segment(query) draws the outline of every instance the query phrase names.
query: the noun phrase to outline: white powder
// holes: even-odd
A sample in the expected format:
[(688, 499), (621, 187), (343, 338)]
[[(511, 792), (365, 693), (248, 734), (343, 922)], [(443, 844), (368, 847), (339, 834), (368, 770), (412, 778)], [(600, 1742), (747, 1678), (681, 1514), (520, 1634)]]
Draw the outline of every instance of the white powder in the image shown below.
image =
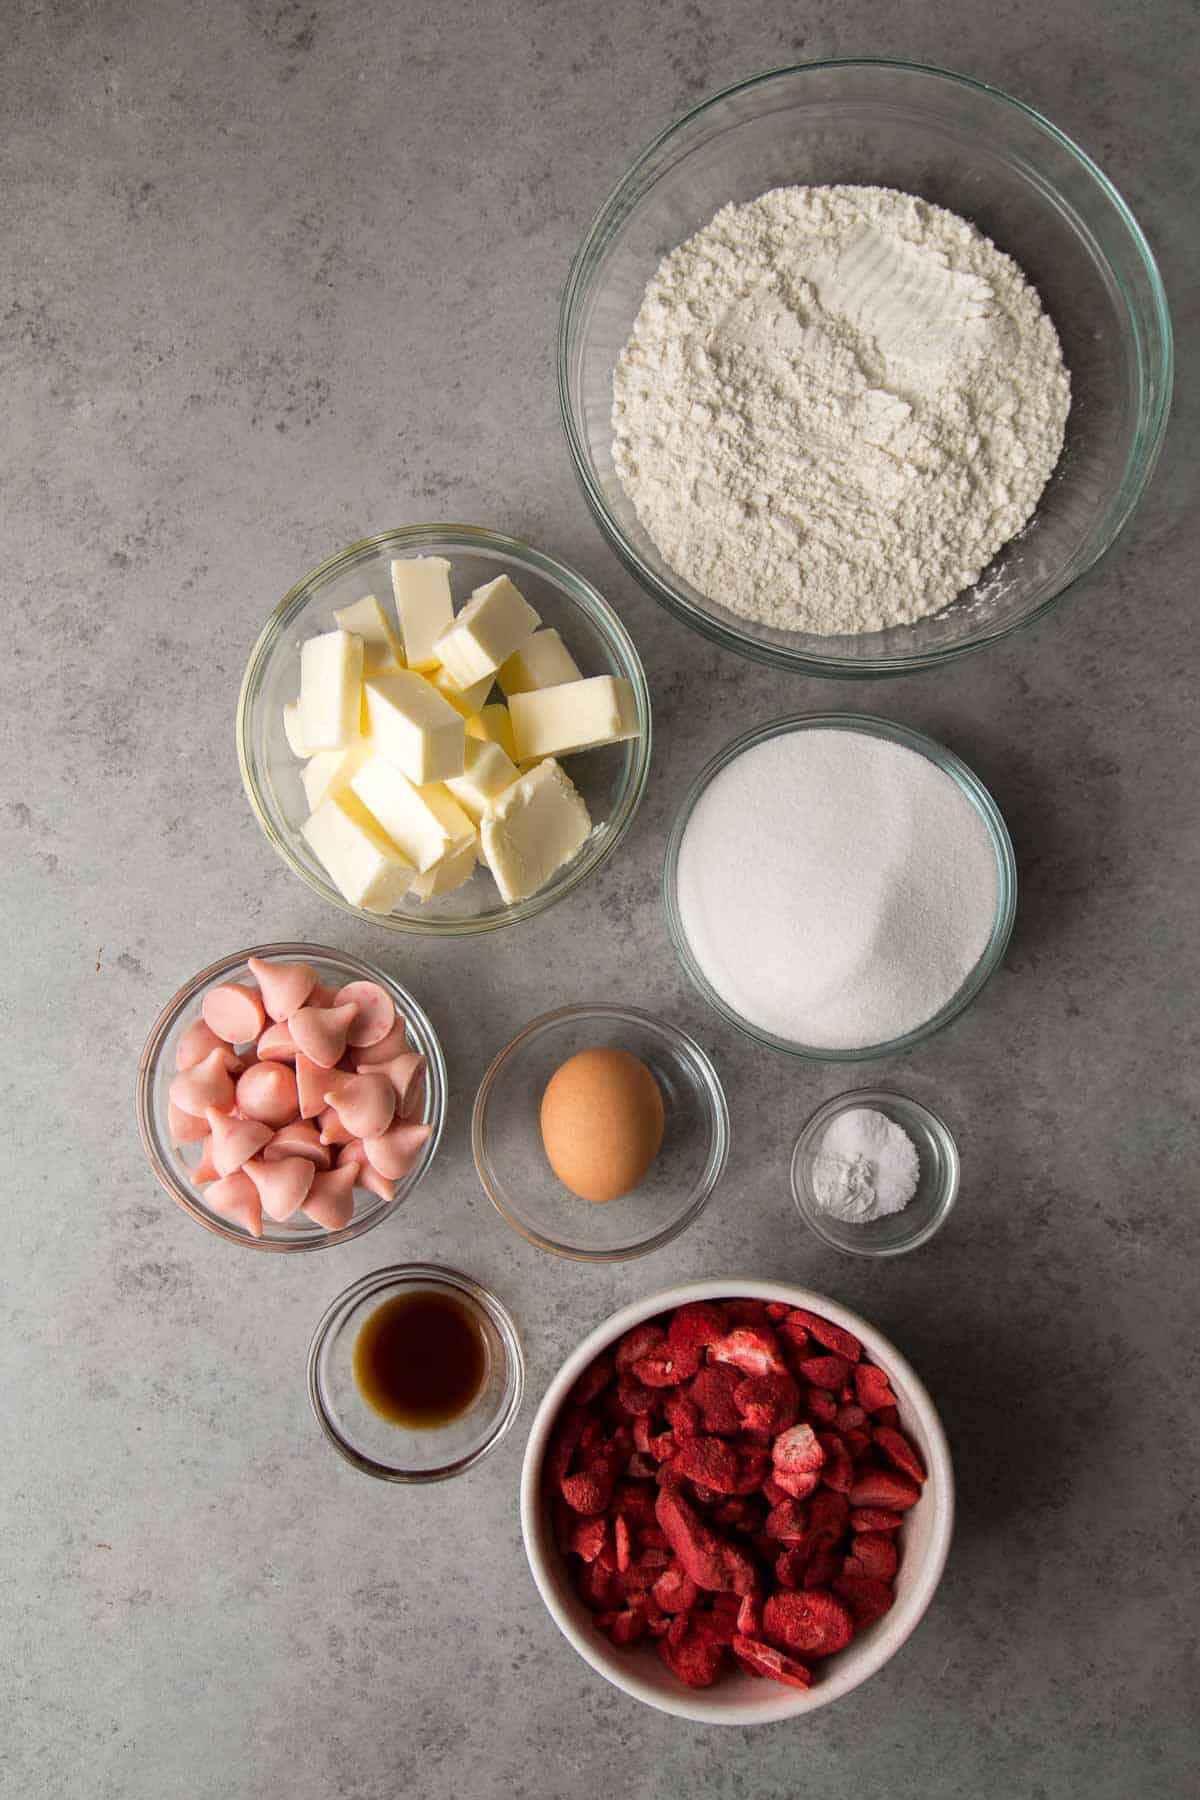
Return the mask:
[(813, 1161), (811, 1176), (813, 1192), (819, 1206), (844, 1222), (861, 1224), (898, 1213), (906, 1207), (915, 1193), (921, 1176), (918, 1150), (904, 1129), (876, 1109), (852, 1108), (838, 1115), (823, 1134)]
[(1056, 331), (1019, 267), (961, 217), (909, 195), (882, 188), (833, 186), (778, 188), (747, 204), (730, 205), (664, 260), (650, 283), (614, 377), (613, 462), (644, 527), (667, 563), (702, 593), (738, 615), (779, 628), (825, 634), (863, 632), (912, 621), (948, 604), (1028, 521), (1061, 452), (1071, 390)]
[(763, 1031), (815, 1049), (859, 1049), (895, 1039), (925, 1022), (953, 997), (980, 959), (993, 928), (1000, 890), (996, 859), (984, 821), (954, 780), (923, 755), (904, 746), (854, 730), (805, 728), (767, 740), (743, 752), (711, 782), (688, 818), (678, 856), (677, 897), (682, 931), (703, 974), (730, 1008)]

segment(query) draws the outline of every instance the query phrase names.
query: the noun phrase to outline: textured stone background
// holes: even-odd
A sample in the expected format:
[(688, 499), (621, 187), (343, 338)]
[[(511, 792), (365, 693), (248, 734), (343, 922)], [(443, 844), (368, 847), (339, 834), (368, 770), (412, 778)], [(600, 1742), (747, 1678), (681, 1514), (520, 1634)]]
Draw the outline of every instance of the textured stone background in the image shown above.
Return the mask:
[[(0, 1531), (0, 1787), (15, 1796), (166, 1797), (656, 1797), (1157, 1797), (1194, 1792), (1195, 1552), (1196, 986), (1195, 435), (1196, 248), (1195, 11), (1187, 5), (841, 0), (636, 4), (115, 0), (9, 6), (0, 49), (5, 650), (3, 814), (7, 1159)], [(1163, 261), (1182, 352), (1173, 427), (1151, 496), (1105, 567), (1038, 628), (942, 673), (829, 689), (718, 654), (668, 619), (616, 568), (588, 518), (560, 437), (551, 362), (560, 282), (592, 210), (646, 140), (705, 92), (773, 63), (868, 52), (957, 66), (1027, 98), (1083, 142), (1127, 195)], [(961, 1529), (940, 1596), (902, 1655), (854, 1699), (797, 1726), (720, 1734), (661, 1718), (611, 1690), (566, 1648), (536, 1596), (521, 1553), (514, 1495), (529, 1409), (568, 1346), (617, 1303), (683, 1276), (741, 1270), (799, 1278), (868, 1312), (909, 1352), (943, 1408), (961, 1475)], [(398, 945), (323, 908), (266, 849), (240, 792), (231, 733), (240, 668), (266, 612), (302, 570), (368, 530), (442, 515), (520, 533), (582, 568), (618, 605), (646, 659), (659, 728), (650, 792), (622, 853), (581, 896), (520, 930), (464, 948)], [(898, 1068), (872, 1070), (935, 1102), (957, 1130), (966, 1174), (958, 1214), (934, 1247), (878, 1270), (825, 1255), (797, 1226), (786, 1191), (786, 1154), (798, 1124), (845, 1076), (751, 1049), (690, 994), (670, 952), (656, 890), (665, 825), (696, 765), (744, 722), (818, 702), (878, 709), (946, 739), (982, 772), (1008, 816), (1021, 863), (1022, 905), (1008, 964), (970, 1016)], [(130, 1113), (136, 1054), (157, 1007), (194, 968), (240, 943), (322, 937), (385, 959), (424, 997), (443, 1035), (454, 1088), (448, 1141), (414, 1204), (374, 1235), (330, 1255), (267, 1262), (210, 1239), (167, 1204), (143, 1164)], [(598, 1271), (539, 1256), (493, 1215), (472, 1174), (466, 1126), (477, 1077), (510, 1030), (552, 1002), (633, 997), (699, 1034), (726, 1078), (737, 1134), (728, 1179), (702, 1225), (650, 1260)], [(327, 1450), (308, 1413), (301, 1372), (312, 1323), (337, 1289), (373, 1265), (418, 1256), (469, 1265), (517, 1315), (530, 1362), (527, 1414), (501, 1450), (466, 1479), (424, 1493), (361, 1479)]]

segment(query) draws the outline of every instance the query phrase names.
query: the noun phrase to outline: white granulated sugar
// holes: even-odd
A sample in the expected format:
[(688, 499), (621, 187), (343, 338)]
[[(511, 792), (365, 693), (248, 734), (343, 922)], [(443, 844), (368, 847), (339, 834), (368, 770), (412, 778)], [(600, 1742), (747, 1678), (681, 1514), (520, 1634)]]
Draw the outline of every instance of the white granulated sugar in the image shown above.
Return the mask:
[(762, 1031), (817, 1049), (855, 1049), (890, 1041), (925, 1023), (953, 997), (980, 959), (993, 928), (1000, 891), (996, 859), (984, 820), (952, 778), (916, 750), (854, 730), (807, 728), (771, 738), (745, 751), (714, 778), (693, 810), (681, 840), (676, 892), (682, 931), (701, 970), (728, 1007)]
[(641, 522), (667, 563), (702, 593), (736, 614), (774, 627), (823, 634), (856, 633), (913, 621), (951, 602), (1029, 520), (1062, 449), (1071, 388), (1055, 329), (1018, 265), (958, 215), (892, 189), (832, 186), (782, 188), (720, 211), (708, 225), (665, 258), (649, 285), (614, 376), (613, 461)]

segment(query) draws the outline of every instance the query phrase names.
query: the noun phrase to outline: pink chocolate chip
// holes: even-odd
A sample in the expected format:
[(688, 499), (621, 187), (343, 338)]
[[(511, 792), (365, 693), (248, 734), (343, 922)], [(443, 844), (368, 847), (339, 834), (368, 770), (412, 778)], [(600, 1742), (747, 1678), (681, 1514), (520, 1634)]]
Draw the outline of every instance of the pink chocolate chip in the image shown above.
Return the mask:
[(341, 1124), (351, 1137), (364, 1138), (378, 1136), (388, 1129), (396, 1112), (397, 1096), (391, 1081), (381, 1071), (359, 1074), (341, 1074), (331, 1084), (325, 1095), (326, 1102), (335, 1109)]
[(214, 1182), (205, 1189), (205, 1201), (215, 1212), (239, 1225), (253, 1237), (262, 1237), (263, 1208), (255, 1185), (242, 1170)]
[(260, 1036), (256, 1046), (258, 1060), (293, 1062), (297, 1054), (296, 1047), (286, 1022), (274, 1022), (266, 1028)]
[(190, 1114), (176, 1105), (173, 1100), (168, 1102), (168, 1124), (172, 1141), (176, 1144), (181, 1144), (200, 1141), (208, 1136), (208, 1126), (205, 1118)]
[(389, 1034), (395, 1022), (395, 1007), (390, 995), (377, 983), (367, 980), (360, 980), (346, 985), (338, 991), (335, 1004), (353, 1003), (357, 1013), (347, 1035), (347, 1042), (353, 1049), (368, 1048), (379, 1043)]
[(389, 1179), (398, 1179), (409, 1173), (419, 1159), (422, 1148), (432, 1134), (433, 1125), (400, 1122), (392, 1125), (386, 1133), (364, 1140), (364, 1148), (369, 1164), (375, 1171)]
[(347, 1034), (356, 1015), (356, 1008), (351, 1004), (322, 1008), (307, 1006), (297, 1011), (287, 1022), (297, 1050), (327, 1070), (335, 1067), (346, 1048)]
[(318, 982), (316, 971), (304, 962), (273, 962), (251, 956), (248, 960), (248, 967), (258, 983), (266, 1013), (275, 1022), (285, 1021), (308, 1001)]
[(272, 1134), (270, 1126), (250, 1117), (236, 1118), (209, 1107), (206, 1115), (211, 1133), (209, 1152), (217, 1174), (222, 1177), (230, 1176), (259, 1152), (270, 1141)]
[(355, 1050), (355, 1064), (360, 1071), (387, 1062), (408, 1048), (408, 1038), (405, 1020), (397, 1013), (394, 1023), (384, 1038), (374, 1044)]
[(212, 989), (203, 997), (202, 1010), (204, 1020), (217, 1037), (230, 1044), (242, 1043), (257, 1037), (265, 1026), (265, 1014), (261, 998), (256, 989), (227, 982)]
[(279, 1222), (289, 1217), (300, 1207), (306, 1197), (316, 1175), (314, 1164), (308, 1158), (294, 1157), (271, 1162), (256, 1158), (245, 1165), (245, 1171), (257, 1190), (264, 1214)]
[(313, 1125), (303, 1121), (297, 1121), (281, 1127), (274, 1135), (263, 1151), (264, 1160), (270, 1162), (289, 1156), (305, 1156), (311, 1159), (319, 1172), (327, 1171), (332, 1163), (332, 1151), (321, 1143), (319, 1133)]
[(238, 1108), (247, 1119), (258, 1120), (273, 1128), (278, 1128), (292, 1121), (298, 1114), (297, 1080), (294, 1072), (286, 1064), (275, 1062), (261, 1062), (253, 1065), (239, 1077), (236, 1094)]
[(343, 1228), (352, 1218), (354, 1206), (353, 1193), (358, 1172), (358, 1163), (350, 1162), (327, 1173), (318, 1172), (302, 1205), (306, 1215), (329, 1231)]
[(176, 1047), (176, 1068), (181, 1071), (194, 1067), (213, 1050), (226, 1048), (223, 1043), (201, 1017), (193, 1021), (181, 1035)]
[(230, 1111), (234, 1103), (234, 1082), (225, 1062), (225, 1049), (219, 1048), (212, 1051), (196, 1065), (177, 1074), (170, 1084), (169, 1097), (176, 1107), (195, 1118), (202, 1119), (207, 1107), (213, 1106), (222, 1111)]

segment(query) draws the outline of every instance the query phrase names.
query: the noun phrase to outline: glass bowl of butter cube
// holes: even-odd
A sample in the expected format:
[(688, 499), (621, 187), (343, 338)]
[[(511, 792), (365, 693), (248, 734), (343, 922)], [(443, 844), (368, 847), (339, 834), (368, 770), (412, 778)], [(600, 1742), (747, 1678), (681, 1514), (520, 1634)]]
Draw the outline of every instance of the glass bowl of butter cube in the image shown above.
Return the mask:
[(337, 553), (292, 588), (269, 619), (249, 658), (239, 699), (237, 729), (240, 767), (251, 806), (269, 842), (300, 877), (335, 906), (394, 930), (448, 936), (488, 931), (533, 916), (575, 889), (612, 854), (632, 820), (646, 783), (651, 735), (649, 694), (638, 653), (614, 610), (583, 578), (545, 554), (510, 537), (468, 526), (427, 524), (381, 533)]

